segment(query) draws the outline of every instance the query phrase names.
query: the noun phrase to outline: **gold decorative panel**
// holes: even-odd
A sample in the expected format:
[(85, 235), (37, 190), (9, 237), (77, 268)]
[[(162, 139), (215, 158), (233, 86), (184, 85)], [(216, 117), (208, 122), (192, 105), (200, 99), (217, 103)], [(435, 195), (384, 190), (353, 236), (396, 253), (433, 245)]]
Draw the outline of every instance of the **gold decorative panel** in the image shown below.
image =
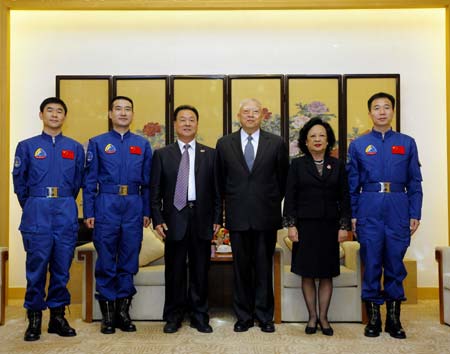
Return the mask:
[(199, 122), (197, 138), (198, 141), (208, 146), (215, 147), (217, 140), (224, 135), (224, 81), (224, 77), (197, 77), (193, 78), (185, 77), (179, 77), (175, 76), (173, 79), (173, 109), (180, 105), (186, 104), (194, 106), (199, 111)]
[(168, 112), (168, 99), (167, 95), (168, 85), (168, 76), (162, 77), (137, 77), (131, 78), (123, 77), (114, 77), (114, 91), (119, 95), (130, 97), (134, 103), (134, 118), (131, 127), (131, 131), (148, 139), (151, 145), (153, 150), (160, 148), (166, 145), (167, 140), (166, 136), (168, 132), (167, 126)]

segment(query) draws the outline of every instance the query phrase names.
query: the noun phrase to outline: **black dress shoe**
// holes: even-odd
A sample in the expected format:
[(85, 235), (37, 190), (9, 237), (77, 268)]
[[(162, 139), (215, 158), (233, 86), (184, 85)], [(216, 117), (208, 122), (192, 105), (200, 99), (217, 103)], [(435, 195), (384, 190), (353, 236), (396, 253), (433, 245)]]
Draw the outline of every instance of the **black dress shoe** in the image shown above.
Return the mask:
[(212, 333), (213, 331), (212, 327), (207, 323), (203, 323), (192, 321), (191, 320), (190, 326), (191, 328), (195, 328), (198, 331), (202, 333)]
[(323, 335), (329, 336), (333, 336), (334, 332), (333, 328), (329, 325), (329, 327), (323, 327), (319, 319), (318, 324), (319, 325)]
[(170, 321), (165, 324), (163, 329), (164, 333), (174, 333), (178, 331), (178, 330), (181, 326), (181, 324), (177, 322), (170, 322)]
[(239, 320), (235, 323), (234, 328), (234, 332), (244, 332), (248, 331), (248, 329), (254, 326), (254, 322), (252, 320), (246, 321)]
[(311, 327), (307, 325), (305, 328), (305, 334), (312, 335), (310, 334), (315, 334), (317, 331), (317, 322), (316, 322), (314, 327)]
[(275, 332), (275, 327), (273, 322), (272, 321), (269, 321), (265, 322), (261, 322), (260, 321), (259, 326), (262, 332), (271, 333)]

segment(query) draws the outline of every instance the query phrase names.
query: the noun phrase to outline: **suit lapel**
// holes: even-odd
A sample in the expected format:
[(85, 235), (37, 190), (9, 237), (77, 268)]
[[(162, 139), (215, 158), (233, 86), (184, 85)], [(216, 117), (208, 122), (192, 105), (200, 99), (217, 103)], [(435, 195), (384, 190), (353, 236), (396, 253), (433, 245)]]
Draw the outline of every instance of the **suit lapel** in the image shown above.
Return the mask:
[(203, 159), (205, 152), (204, 146), (196, 142), (195, 157), (195, 174), (197, 174), (202, 163), (204, 159)]
[(322, 175), (320, 175), (314, 162), (313, 158), (309, 156), (308, 158), (307, 156), (307, 171), (318, 180), (324, 181), (329, 178), (329, 176), (333, 173), (333, 169), (335, 168), (333, 161), (326, 157), (325, 157), (322, 171)]
[(247, 171), (249, 171), (243, 154), (241, 141), (240, 130), (238, 130), (238, 131), (232, 134), (232, 143), (231, 145), (237, 159), (243, 166)]
[(266, 154), (265, 155), (265, 150), (267, 149), (270, 144), (269, 143), (269, 137), (264, 131), (260, 129), (260, 134), (257, 151), (255, 159), (253, 166), (252, 171), (260, 164)]
[(331, 175), (335, 167), (335, 165), (332, 160), (331, 160), (327, 157), (325, 157), (324, 162), (323, 170), (322, 175), (322, 179), (325, 180)]
[(314, 160), (311, 156), (307, 156), (306, 159), (306, 166), (307, 172), (315, 178), (319, 180), (323, 179), (322, 178), (318, 172), (317, 168), (314, 162)]
[(181, 159), (181, 152), (179, 148), (179, 146), (177, 142), (171, 144), (167, 146), (170, 155), (174, 164), (176, 164), (176, 166), (179, 166)]

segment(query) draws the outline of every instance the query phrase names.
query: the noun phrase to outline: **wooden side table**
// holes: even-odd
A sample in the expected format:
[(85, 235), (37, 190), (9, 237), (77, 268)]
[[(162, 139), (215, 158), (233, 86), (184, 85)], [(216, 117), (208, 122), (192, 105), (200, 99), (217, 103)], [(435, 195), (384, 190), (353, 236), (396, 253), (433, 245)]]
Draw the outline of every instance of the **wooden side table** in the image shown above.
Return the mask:
[(404, 289), (406, 298), (405, 304), (417, 304), (418, 297), (417, 294), (417, 267), (416, 260), (409, 258), (404, 258), (404, 264), (408, 273), (407, 276), (403, 282)]
[(211, 257), (211, 263), (208, 275), (209, 279), (209, 303), (210, 307), (228, 308), (232, 306), (233, 276), (233, 271), (232, 266), (233, 258), (231, 253), (215, 253), (215, 255)]

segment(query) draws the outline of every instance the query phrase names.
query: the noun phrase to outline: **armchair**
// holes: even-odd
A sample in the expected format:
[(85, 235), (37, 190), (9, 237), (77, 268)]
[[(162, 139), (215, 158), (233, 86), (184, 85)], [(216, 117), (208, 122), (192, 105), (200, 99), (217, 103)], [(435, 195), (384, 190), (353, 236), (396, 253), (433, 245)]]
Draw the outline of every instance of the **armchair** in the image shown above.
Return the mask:
[[(133, 298), (132, 306), (130, 309), (130, 315), (133, 320), (162, 320), (163, 309), (165, 297), (165, 285), (164, 270), (163, 245), (158, 243), (150, 234), (149, 229), (144, 229), (144, 237), (140, 255), (140, 265), (138, 273), (134, 276), (134, 283), (138, 293)], [(97, 254), (92, 242), (84, 245), (77, 247), (76, 252), (75, 259), (83, 264), (82, 284), (82, 319), (87, 322), (101, 319), (101, 312), (98, 303), (95, 298), (95, 263), (97, 258)], [(274, 281), (275, 323), (281, 323), (281, 285), (280, 276), (282, 249), (277, 245), (274, 257)], [(159, 253), (157, 259), (147, 262), (155, 257), (147, 254), (147, 260), (141, 263), (141, 258), (152, 249), (154, 254), (155, 248)]]
[(439, 285), (439, 301), (440, 319), (440, 323), (450, 325), (450, 247), (436, 247), (435, 254), (435, 258), (438, 263)]
[[(341, 274), (337, 277), (333, 279), (333, 294), (329, 311), (329, 320), (335, 322), (361, 322), (363, 313), (361, 298), (361, 269), (359, 253), (359, 243), (354, 241), (347, 241), (342, 243), (345, 255), (343, 263), (341, 266)], [(291, 259), (291, 251), (285, 241), (287, 234), (287, 229), (278, 230), (277, 241), (277, 247), (281, 252), (280, 280), (281, 284), (281, 320), (287, 322), (307, 322), (309, 315), (303, 297), (301, 286), (301, 277), (290, 272)]]
[[(161, 241), (155, 237), (150, 228), (145, 228), (144, 235), (139, 260), (140, 265), (138, 273), (134, 276), (134, 282), (137, 292), (133, 299), (132, 305), (130, 309), (130, 317), (134, 320), (161, 320), (163, 313), (165, 284), (164, 275), (164, 259), (163, 257), (164, 247)], [(97, 258), (97, 253), (92, 243), (89, 243), (76, 248), (76, 252), (75, 259), (83, 264), (82, 285), (82, 319), (87, 322), (91, 322), (102, 318), (99, 305), (95, 298), (95, 265)]]

